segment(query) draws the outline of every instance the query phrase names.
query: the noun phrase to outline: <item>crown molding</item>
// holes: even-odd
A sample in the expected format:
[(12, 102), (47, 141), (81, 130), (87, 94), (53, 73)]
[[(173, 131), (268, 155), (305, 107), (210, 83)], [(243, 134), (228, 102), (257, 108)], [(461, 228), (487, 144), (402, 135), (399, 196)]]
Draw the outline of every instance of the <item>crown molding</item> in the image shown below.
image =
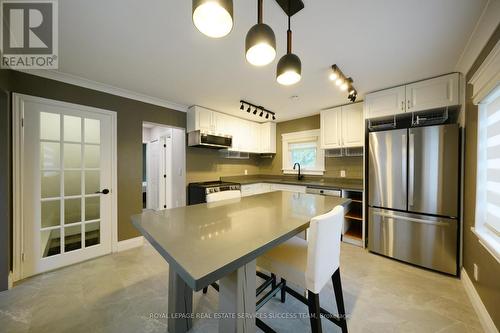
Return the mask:
[(468, 83), (473, 84), (473, 91), (472, 100), (475, 105), (480, 104), (489, 93), (499, 85), (500, 79), (500, 41), (498, 41), (494, 48), (490, 52), (483, 62), (474, 74)]
[(500, 22), (500, 2), (496, 0), (489, 0), (485, 6), (478, 20), (456, 65), (455, 70), (464, 74), (467, 74), (482, 50), (494, 32)]
[(110, 85), (87, 79), (74, 75), (54, 70), (17, 70), (21, 72), (73, 85), (98, 91), (134, 100), (171, 109), (183, 112), (187, 112), (188, 106), (159, 98), (135, 92)]

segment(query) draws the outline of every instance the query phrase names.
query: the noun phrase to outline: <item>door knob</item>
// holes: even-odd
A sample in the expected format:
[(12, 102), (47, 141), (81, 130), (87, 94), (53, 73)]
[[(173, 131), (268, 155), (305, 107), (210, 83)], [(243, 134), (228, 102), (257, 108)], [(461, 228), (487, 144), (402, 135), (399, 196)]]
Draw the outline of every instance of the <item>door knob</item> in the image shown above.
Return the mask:
[(108, 189), (104, 189), (101, 191), (94, 192), (97, 194), (103, 194), (105, 195), (109, 193), (110, 191)]

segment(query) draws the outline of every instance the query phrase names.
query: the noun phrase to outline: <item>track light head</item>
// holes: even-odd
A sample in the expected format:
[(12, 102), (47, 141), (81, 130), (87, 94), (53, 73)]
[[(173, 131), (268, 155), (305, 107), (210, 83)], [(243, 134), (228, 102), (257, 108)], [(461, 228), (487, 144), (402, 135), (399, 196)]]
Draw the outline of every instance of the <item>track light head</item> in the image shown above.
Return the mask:
[(273, 115), (272, 118), (272, 120), (276, 120), (275, 115)]
[(243, 103), (241, 103), (240, 110), (244, 110), (244, 106)]
[(255, 108), (253, 112), (254, 115), (258, 114), (257, 113), (257, 108)]
[(269, 113), (267, 113), (265, 118), (268, 119), (269, 119)]
[(259, 115), (261, 118), (263, 115), (263, 111), (262, 109)]

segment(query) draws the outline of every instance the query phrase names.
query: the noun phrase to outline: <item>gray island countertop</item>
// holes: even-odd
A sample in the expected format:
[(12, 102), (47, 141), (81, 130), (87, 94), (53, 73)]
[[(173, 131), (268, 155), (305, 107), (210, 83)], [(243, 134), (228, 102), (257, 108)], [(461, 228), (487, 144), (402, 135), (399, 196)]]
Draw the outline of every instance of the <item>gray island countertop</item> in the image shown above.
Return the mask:
[(311, 218), (326, 213), (338, 205), (345, 205), (351, 201), (343, 198), (279, 191), (206, 204), (201, 204), (159, 211), (147, 211), (131, 217), (134, 225), (192, 289), (197, 291), (253, 260), (269, 249), (285, 241), (308, 227)]
[(244, 175), (240, 176), (221, 177), (221, 180), (239, 183), (243, 185), (259, 183), (272, 183), (307, 186), (329, 189), (335, 189), (350, 190), (363, 191), (363, 179), (343, 178), (338, 178), (316, 177), (306, 176), (301, 181), (297, 180), (297, 176), (289, 176), (285, 175), (281, 176), (277, 175)]

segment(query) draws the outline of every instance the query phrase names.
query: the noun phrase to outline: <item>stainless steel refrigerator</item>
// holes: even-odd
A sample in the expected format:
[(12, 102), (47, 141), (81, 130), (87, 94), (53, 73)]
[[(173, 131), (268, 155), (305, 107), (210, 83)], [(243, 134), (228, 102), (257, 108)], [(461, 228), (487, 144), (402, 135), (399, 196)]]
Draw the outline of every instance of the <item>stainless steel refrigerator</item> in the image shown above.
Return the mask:
[(368, 247), (370, 251), (428, 268), (451, 274), (457, 275), (458, 218), (459, 214), (459, 128), (457, 124), (444, 125), (392, 130), (369, 133), (369, 184), (368, 202), (369, 206), (368, 233)]

